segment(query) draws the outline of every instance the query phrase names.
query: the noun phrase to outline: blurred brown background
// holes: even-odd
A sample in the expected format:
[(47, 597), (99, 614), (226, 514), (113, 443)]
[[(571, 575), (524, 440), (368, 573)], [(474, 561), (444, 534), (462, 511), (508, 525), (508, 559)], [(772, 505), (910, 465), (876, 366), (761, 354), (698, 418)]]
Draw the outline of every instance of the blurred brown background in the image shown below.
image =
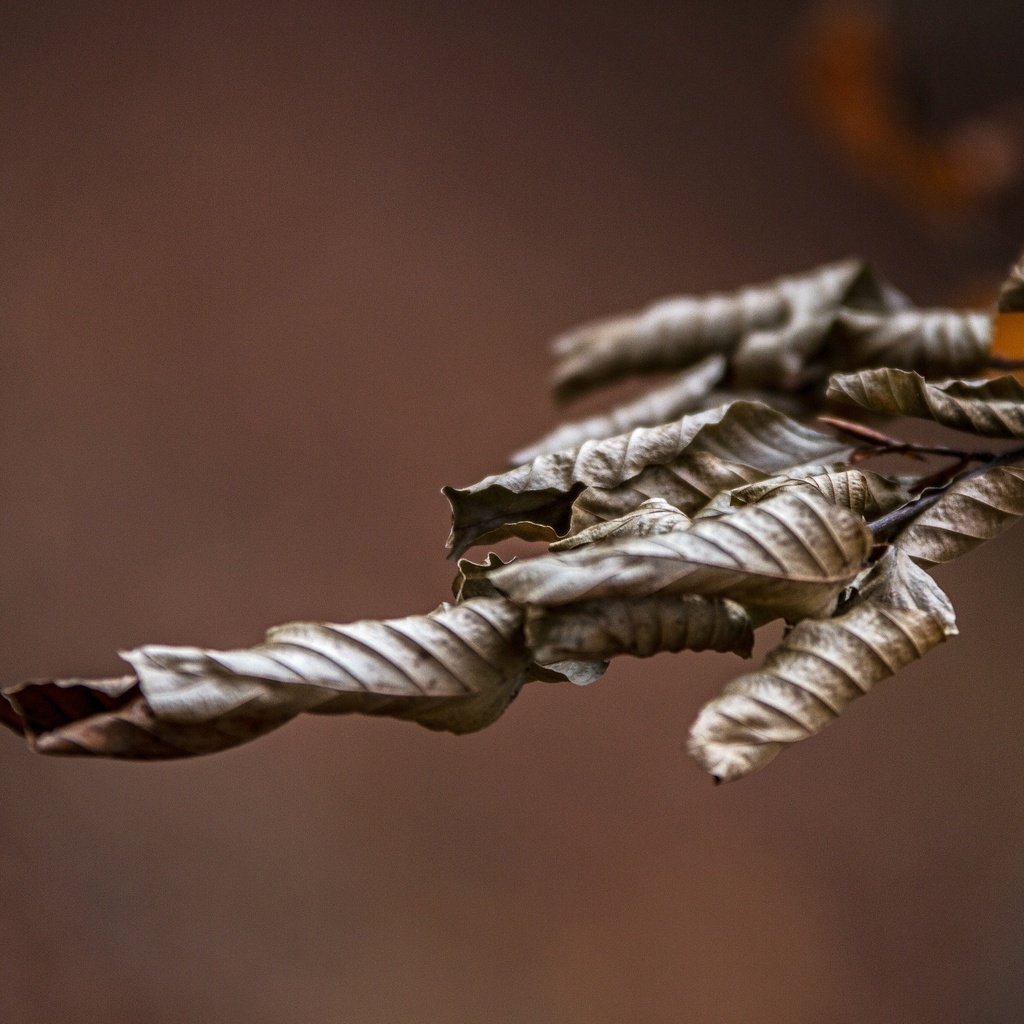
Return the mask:
[[(973, 277), (998, 277), (1023, 232), (992, 213), (928, 219), (863, 178), (828, 141), (797, 84), (814, 12), (807, 3), (476, 4), (301, 2), (289, 4), (19, 4), (0, 11), (0, 288), (2, 679), (121, 672), (115, 650), (149, 641), (243, 646), (277, 622), (425, 612), (447, 595), (445, 483), (465, 484), (501, 467), (506, 453), (551, 426), (546, 339), (569, 324), (675, 292), (725, 287), (859, 252), (921, 302), (948, 301)], [(532, 686), (492, 730), (457, 740), (391, 721), (303, 719), (252, 745), (208, 760), (154, 765), (45, 760), (0, 735), (4, 790), (0, 813), (0, 1014), (5, 1020), (83, 1022), (608, 1022), (1012, 1022), (1024, 1006), (1024, 863), (1020, 532), (939, 575), (959, 608), (962, 637), (852, 709), (842, 722), (746, 782), (715, 790), (680, 750), (699, 705), (743, 664), (724, 655), (623, 661), (592, 689)], [(893, 4), (890, 25), (938, 119), (983, 113), (1001, 100), (1007, 73), (1008, 5), (932, 3), (921, 32), (922, 3)]]

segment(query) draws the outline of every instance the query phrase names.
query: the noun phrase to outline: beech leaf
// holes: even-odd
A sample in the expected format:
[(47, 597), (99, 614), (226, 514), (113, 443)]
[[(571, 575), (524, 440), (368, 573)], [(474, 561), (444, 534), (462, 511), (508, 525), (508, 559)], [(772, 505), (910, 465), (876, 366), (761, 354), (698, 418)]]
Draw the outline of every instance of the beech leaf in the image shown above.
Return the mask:
[(1024, 386), (1011, 376), (976, 381), (954, 380), (941, 383), (930, 383), (917, 373), (889, 368), (882, 368), (832, 376), (827, 395), (831, 399), (856, 404), (875, 412), (929, 419), (948, 427), (988, 437), (1024, 438)]
[(1024, 254), (1014, 265), (1001, 288), (998, 298), (998, 310), (1003, 313), (1012, 313), (1024, 311)]
[(831, 504), (811, 489), (792, 488), (762, 503), (747, 506), (728, 516), (695, 520), (690, 527), (651, 537), (599, 541), (570, 551), (554, 553), (497, 569), (491, 578), (497, 588), (519, 604), (552, 606), (603, 597), (640, 598), (660, 594), (693, 593), (708, 597), (727, 597), (770, 617), (781, 616), (790, 619), (830, 614), (840, 590), (856, 576), (871, 550), (871, 538), (862, 518)]
[(934, 503), (915, 518), (894, 538), (894, 545), (924, 567), (951, 561), (1004, 532), (1024, 514), (1024, 466), (1003, 466), (969, 474), (949, 487)]
[[(449, 555), (456, 557), (475, 544), (488, 543), (510, 536), (549, 540), (565, 535), (570, 529), (573, 502), (586, 487), (616, 488), (652, 466), (671, 466), (684, 454), (704, 452), (772, 474), (802, 463), (848, 455), (851, 446), (758, 403), (736, 402), (653, 428), (638, 428), (626, 434), (540, 457), (527, 464), (483, 480), (465, 489), (443, 488), (452, 508), (452, 528), (448, 543)], [(675, 505), (671, 495), (654, 493), (644, 497), (664, 497)]]
[(620, 405), (609, 412), (562, 425), (532, 444), (513, 454), (510, 459), (512, 466), (527, 463), (544, 454), (578, 447), (588, 440), (600, 440), (628, 432), (637, 427), (654, 426), (673, 420), (702, 407), (705, 400), (725, 374), (726, 362), (723, 356), (712, 355), (686, 370), (666, 385), (648, 391), (634, 401)]
[(567, 550), (597, 541), (612, 538), (641, 537), (665, 533), (687, 526), (691, 518), (661, 498), (653, 498), (644, 502), (636, 509), (618, 518), (591, 526), (550, 545), (550, 550), (555, 551)]
[(848, 302), (866, 309), (901, 308), (907, 301), (888, 285), (876, 279), (861, 260), (845, 260), (728, 293), (662, 300), (635, 314), (586, 324), (558, 338), (552, 346), (560, 361), (556, 370), (554, 386), (556, 397), (565, 401), (619, 378), (688, 366), (710, 354), (732, 352), (745, 334), (784, 327), (788, 322), (813, 319)]
[(911, 309), (886, 314), (849, 310), (841, 310), (836, 317), (836, 339), (833, 350), (836, 365), (849, 369), (885, 366), (917, 371), (928, 377), (946, 377), (976, 372), (983, 368), (989, 354), (992, 334), (992, 318), (985, 312)]
[(529, 609), (526, 622), (527, 643), (540, 661), (556, 661), (571, 657), (606, 660), (622, 654), (643, 658), (662, 652), (676, 652), (681, 650), (731, 652), (749, 657), (753, 642), (753, 631), (750, 619), (743, 607), (730, 600), (709, 599), (693, 595), (656, 596), (642, 598), (606, 598), (551, 608), (534, 607)]
[(952, 605), (931, 578), (900, 551), (889, 551), (871, 571), (863, 589), (848, 609), (831, 619), (800, 622), (767, 657), (761, 669), (730, 681), (719, 696), (702, 708), (690, 732), (688, 751), (718, 781), (733, 781), (763, 767), (788, 746), (818, 733), (841, 713), (851, 701), (869, 692), (872, 687), (957, 632)]

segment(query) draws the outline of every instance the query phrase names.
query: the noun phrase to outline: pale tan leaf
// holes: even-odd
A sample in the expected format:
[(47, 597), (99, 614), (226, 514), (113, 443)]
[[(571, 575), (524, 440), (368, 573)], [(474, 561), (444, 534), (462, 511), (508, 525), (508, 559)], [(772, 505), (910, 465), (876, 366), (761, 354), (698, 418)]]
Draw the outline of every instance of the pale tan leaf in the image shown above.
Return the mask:
[(550, 550), (555, 551), (567, 550), (597, 541), (612, 538), (641, 537), (665, 533), (688, 525), (691, 518), (661, 498), (653, 498), (644, 502), (636, 509), (615, 520), (598, 523), (550, 545)]
[(1005, 313), (1024, 312), (1024, 255), (1022, 255), (1012, 268), (999, 293), (998, 300), (998, 308), (1000, 312)]
[(609, 412), (561, 425), (534, 443), (521, 449), (509, 458), (514, 467), (531, 461), (545, 454), (578, 447), (588, 440), (595, 441), (626, 433), (637, 427), (655, 426), (677, 419), (687, 413), (703, 408), (702, 404), (725, 374), (726, 362), (723, 356), (712, 355), (686, 370), (667, 384), (649, 391), (633, 401), (620, 405)]
[(999, 535), (1015, 523), (1024, 513), (1024, 466), (1003, 466), (967, 475), (955, 483), (896, 536), (893, 544), (921, 565), (929, 566), (954, 560), (982, 543)]
[(571, 551), (555, 553), (500, 568), (491, 577), (496, 587), (519, 604), (560, 605), (602, 597), (645, 597), (660, 594), (696, 593), (707, 597), (728, 597), (764, 615), (796, 619), (830, 614), (838, 594), (857, 574), (871, 549), (871, 536), (861, 518), (828, 502), (811, 489), (792, 488), (767, 501), (745, 507), (728, 516), (694, 521), (691, 527), (652, 537), (600, 541)]
[(906, 302), (891, 287), (877, 281), (860, 260), (846, 260), (729, 293), (663, 300), (638, 313), (584, 325), (555, 340), (554, 349), (560, 360), (555, 376), (555, 394), (565, 401), (606, 383), (628, 376), (688, 366), (710, 354), (732, 352), (743, 336), (751, 332), (779, 328), (794, 319), (810, 319), (846, 303), (867, 309), (891, 309)]
[(873, 570), (860, 594), (846, 611), (828, 620), (800, 622), (768, 656), (760, 670), (733, 679), (718, 696), (702, 709), (691, 730), (688, 749), (699, 764), (719, 781), (734, 781), (763, 767), (789, 745), (814, 735), (836, 718), (850, 702), (957, 632), (952, 606), (933, 580), (899, 551), (889, 551)]
[(523, 638), (523, 611), (503, 598), (480, 597), (421, 616), (347, 624), (295, 623), (272, 629), (257, 647), (230, 651), (150, 645), (123, 654), (137, 674), (123, 679), (46, 681), (5, 688), (4, 696), (18, 719), (3, 721), (22, 732), (38, 752), (146, 759), (188, 756), (224, 749), (268, 732), (303, 712), (322, 714), (364, 713), (411, 720), (432, 729), (463, 733), (483, 728), (500, 716), (526, 679), (531, 657)]
[(752, 332), (745, 336), (733, 356), (732, 365), (735, 383), (742, 387), (760, 387), (794, 391), (806, 387), (825, 374), (823, 367), (814, 365), (823, 349), (835, 322), (834, 310), (797, 319), (780, 328)]
[(483, 563), (477, 563), (467, 558), (460, 558), (457, 563), (457, 573), (452, 582), (452, 591), (456, 601), (460, 602), (475, 597), (500, 597), (490, 580), (489, 575), (491, 571), (512, 561), (507, 562), (494, 552), (489, 552)]
[(856, 404), (875, 412), (929, 419), (948, 427), (989, 437), (1024, 438), (1024, 386), (1011, 376), (975, 381), (954, 380), (940, 383), (929, 383), (917, 373), (897, 369), (883, 368), (832, 376), (827, 395), (831, 399)]
[(797, 486), (812, 487), (833, 504), (841, 506), (868, 520), (874, 519), (907, 503), (912, 497), (903, 485), (876, 473), (858, 470), (846, 470), (802, 476), (782, 475), (738, 488), (721, 497), (728, 500), (732, 506), (741, 506), (768, 499), (788, 487)]
[[(652, 428), (638, 428), (623, 436), (583, 444), (576, 449), (541, 456), (533, 462), (483, 480), (465, 489), (443, 488), (452, 506), (452, 528), (448, 543), (449, 554), (456, 557), (475, 544), (488, 543), (510, 536), (549, 540), (565, 535), (570, 527), (572, 504), (585, 487), (616, 488), (652, 466), (672, 466), (685, 454), (703, 452), (773, 474), (797, 464), (848, 455), (850, 446), (759, 404), (738, 402)], [(672, 496), (652, 493), (673, 503)]]
[(848, 369), (885, 366), (917, 371), (928, 377), (943, 377), (974, 373), (983, 368), (989, 354), (992, 332), (992, 318), (984, 312), (915, 309), (883, 314), (844, 309), (837, 314), (835, 337), (832, 350), (836, 365)]
[(681, 456), (667, 465), (649, 467), (628, 481), (614, 488), (589, 487), (580, 493), (573, 505), (569, 532), (571, 537), (593, 525), (617, 519), (640, 507), (645, 501), (660, 498), (689, 515), (694, 514), (718, 494), (766, 478), (767, 472), (701, 452)]
[(728, 600), (709, 599), (693, 595), (658, 596), (642, 598), (608, 598), (551, 608), (534, 607), (527, 610), (526, 641), (540, 661), (551, 662), (572, 658), (607, 660), (617, 655), (648, 657), (663, 651), (676, 652), (682, 650), (732, 652), (748, 658), (754, 641), (750, 617), (739, 604)]

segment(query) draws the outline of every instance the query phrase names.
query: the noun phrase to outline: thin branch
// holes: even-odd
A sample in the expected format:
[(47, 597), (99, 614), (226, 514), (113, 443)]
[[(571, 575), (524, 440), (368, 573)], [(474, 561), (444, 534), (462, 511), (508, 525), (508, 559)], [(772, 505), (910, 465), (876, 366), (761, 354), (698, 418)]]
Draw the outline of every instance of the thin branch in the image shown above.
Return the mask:
[(865, 456), (873, 454), (905, 454), (912, 457), (929, 455), (954, 458), (962, 462), (987, 461), (994, 455), (991, 451), (970, 451), (939, 445), (926, 445), (903, 440), (890, 436), (859, 423), (829, 416), (819, 416), (819, 421), (868, 444), (878, 452), (867, 452)]

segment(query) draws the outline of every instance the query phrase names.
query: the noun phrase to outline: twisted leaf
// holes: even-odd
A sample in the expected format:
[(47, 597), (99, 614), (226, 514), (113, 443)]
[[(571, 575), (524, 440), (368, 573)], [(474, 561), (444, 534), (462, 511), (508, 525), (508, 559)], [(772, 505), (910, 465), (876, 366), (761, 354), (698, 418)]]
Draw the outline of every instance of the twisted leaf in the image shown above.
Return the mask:
[(982, 543), (999, 535), (1015, 523), (1024, 513), (1024, 466), (1003, 466), (970, 474), (954, 484), (909, 524), (894, 540), (894, 545), (920, 565), (927, 567), (954, 560)]
[(789, 745), (816, 734), (838, 716), (850, 702), (957, 632), (952, 606), (933, 580), (901, 552), (891, 551), (873, 568), (864, 588), (846, 612), (828, 620), (800, 622), (768, 657), (760, 670), (740, 676), (728, 683), (721, 694), (702, 709), (692, 727), (688, 747), (690, 754), (718, 781), (733, 781), (763, 767)]
[(665, 533), (688, 526), (691, 518), (661, 498), (653, 498), (644, 502), (636, 509), (619, 518), (606, 522), (598, 523), (549, 546), (551, 551), (567, 550), (600, 540), (616, 538), (641, 537)]
[(732, 506), (740, 506), (765, 500), (789, 487), (802, 486), (813, 488), (830, 502), (848, 509), (865, 519), (873, 519), (907, 503), (911, 496), (902, 484), (875, 473), (858, 470), (846, 470), (814, 474), (802, 477), (786, 475), (771, 478), (741, 487), (720, 496)]
[(653, 537), (608, 540), (502, 567), (491, 574), (495, 586), (518, 603), (551, 606), (602, 597), (640, 598), (660, 594), (696, 593), (707, 597), (728, 597), (768, 617), (781, 616), (791, 619), (830, 614), (839, 591), (855, 577), (871, 549), (871, 537), (860, 517), (829, 503), (810, 489), (792, 488), (760, 504), (745, 507), (728, 516), (697, 520), (688, 528)]
[[(849, 454), (849, 446), (762, 405), (738, 402), (652, 428), (639, 428), (618, 437), (584, 444), (576, 449), (541, 456), (533, 462), (483, 480), (466, 489), (443, 488), (452, 508), (452, 528), (448, 543), (449, 555), (457, 557), (474, 544), (489, 543), (509, 536), (550, 540), (565, 534), (570, 528), (572, 504), (585, 487), (616, 488), (651, 466), (672, 466), (684, 453), (704, 452), (772, 474), (795, 465)], [(668, 494), (659, 495), (676, 504)]]
[(628, 432), (637, 427), (654, 426), (678, 419), (685, 414), (701, 408), (704, 401), (725, 374), (726, 362), (723, 356), (712, 355), (686, 370), (666, 385), (647, 392), (634, 401), (619, 406), (609, 412), (560, 426), (534, 443), (513, 454), (510, 459), (511, 465), (521, 465), (545, 454), (578, 447), (588, 440), (596, 441)]
[(628, 376), (688, 366), (710, 354), (730, 352), (750, 332), (783, 327), (788, 321), (813, 318), (846, 303), (869, 309), (891, 309), (906, 301), (887, 285), (877, 281), (861, 260), (847, 260), (730, 293), (663, 300), (636, 314), (587, 324), (556, 339), (554, 349), (561, 362), (556, 369), (554, 389), (559, 400), (568, 400), (605, 383)]
[[(522, 640), (523, 612), (505, 599), (483, 597), (439, 609), (427, 615), (378, 622), (364, 621), (346, 625), (295, 623), (272, 629), (264, 643), (249, 649), (219, 652), (187, 647), (146, 646), (125, 654), (139, 680), (46, 682), (12, 688), (4, 692), (38, 751), (51, 753), (73, 753), (132, 758), (161, 758), (206, 753), (232, 746), (277, 727), (302, 712), (325, 714), (360, 713), (406, 718), (432, 729), (462, 733), (480, 729), (498, 718), (523, 683), (531, 657)], [(49, 718), (36, 709), (48, 702), (55, 709)]]
[(886, 314), (842, 309), (836, 317), (835, 341), (833, 351), (837, 365), (848, 369), (885, 366), (917, 371), (929, 377), (957, 376), (978, 371), (983, 367), (989, 354), (992, 332), (992, 319), (987, 313), (940, 310), (907, 310)]
[(640, 507), (648, 500), (661, 499), (689, 516), (704, 507), (715, 495), (766, 478), (765, 472), (743, 464), (732, 462), (704, 452), (683, 455), (667, 465), (649, 467), (625, 483), (613, 488), (590, 487), (581, 492), (573, 504), (569, 538), (594, 525), (617, 519)]
[(733, 601), (710, 599), (692, 595), (676, 596), (659, 595), (645, 598), (610, 598), (551, 608), (530, 608), (525, 622), (527, 642), (539, 660), (546, 662), (574, 658), (606, 660), (622, 654), (645, 658), (664, 651), (675, 652), (682, 650), (733, 652), (749, 658), (753, 642), (753, 631), (749, 616), (741, 606)]
[(834, 400), (852, 403), (880, 413), (929, 419), (948, 427), (989, 437), (1024, 438), (1024, 386), (1011, 376), (979, 381), (954, 380), (942, 383), (929, 383), (917, 373), (896, 369), (882, 368), (832, 376), (826, 397)]

